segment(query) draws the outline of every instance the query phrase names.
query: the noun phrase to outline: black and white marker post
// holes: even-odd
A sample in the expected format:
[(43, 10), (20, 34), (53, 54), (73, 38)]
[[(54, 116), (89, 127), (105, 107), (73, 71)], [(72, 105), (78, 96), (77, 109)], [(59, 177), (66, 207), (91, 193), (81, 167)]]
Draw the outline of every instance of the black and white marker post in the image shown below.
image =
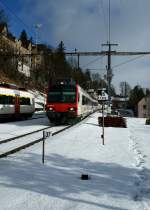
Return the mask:
[(102, 141), (103, 146), (104, 144), (104, 101), (102, 101), (102, 136), (101, 134)]
[(44, 165), (45, 157), (45, 139), (53, 135), (52, 134), (52, 133), (48, 131), (43, 131), (43, 140), (42, 153), (42, 162)]

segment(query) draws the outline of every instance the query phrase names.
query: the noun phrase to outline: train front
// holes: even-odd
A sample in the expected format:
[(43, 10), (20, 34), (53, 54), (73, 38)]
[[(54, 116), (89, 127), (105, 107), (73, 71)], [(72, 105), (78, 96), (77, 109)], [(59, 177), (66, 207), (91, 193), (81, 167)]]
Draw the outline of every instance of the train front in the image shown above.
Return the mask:
[(72, 119), (76, 118), (77, 114), (77, 101), (78, 96), (77, 92), (77, 85), (75, 84), (67, 84), (63, 82), (61, 82), (59, 83), (54, 85), (50, 85), (47, 92), (46, 112), (51, 123), (64, 123), (69, 122), (70, 119)]

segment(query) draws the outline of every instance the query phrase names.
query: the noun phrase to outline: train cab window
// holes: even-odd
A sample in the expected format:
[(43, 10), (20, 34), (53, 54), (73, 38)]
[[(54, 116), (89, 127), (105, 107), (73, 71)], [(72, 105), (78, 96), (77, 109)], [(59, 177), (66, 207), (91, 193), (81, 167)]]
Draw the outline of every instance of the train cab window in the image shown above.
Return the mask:
[(49, 92), (48, 95), (48, 102), (59, 102), (61, 98), (61, 93), (60, 92), (52, 91), (53, 92)]
[(48, 93), (48, 102), (57, 103), (75, 103), (76, 101), (76, 90), (75, 86), (61, 85), (56, 85), (52, 87), (51, 87)]
[(63, 92), (62, 99), (65, 103), (74, 103), (76, 100), (76, 94), (73, 92)]

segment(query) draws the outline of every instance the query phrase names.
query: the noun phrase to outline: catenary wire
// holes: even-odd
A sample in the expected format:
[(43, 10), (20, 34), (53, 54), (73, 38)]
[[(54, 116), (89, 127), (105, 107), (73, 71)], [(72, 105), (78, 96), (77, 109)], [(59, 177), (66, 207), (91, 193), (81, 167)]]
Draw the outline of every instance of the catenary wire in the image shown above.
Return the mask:
[(23, 21), (22, 20), (22, 19), (15, 14), (12, 10), (12, 9), (9, 8), (5, 3), (0, 0), (0, 4), (4, 7), (16, 18), (25, 26), (29, 29), (31, 30), (32, 27), (28, 25)]
[(100, 0), (100, 4), (101, 8), (100, 6), (102, 13), (103, 19), (105, 31), (106, 35), (107, 35), (108, 32), (107, 27), (106, 15), (104, 9), (104, 7), (103, 0)]
[(111, 68), (116, 68), (126, 64), (133, 61), (145, 56), (146, 55), (141, 55), (137, 57), (126, 61), (116, 65)]
[(83, 68), (84, 68), (89, 65), (96, 62), (104, 57), (104, 55), (91, 61), (83, 66), (80, 67)]

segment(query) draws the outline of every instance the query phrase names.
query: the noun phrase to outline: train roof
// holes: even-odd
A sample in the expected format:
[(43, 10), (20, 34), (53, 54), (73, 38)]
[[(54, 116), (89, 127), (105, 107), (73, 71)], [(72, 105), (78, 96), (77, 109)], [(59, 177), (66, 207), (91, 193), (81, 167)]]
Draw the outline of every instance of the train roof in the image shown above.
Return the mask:
[(5, 88), (7, 88), (17, 90), (27, 91), (28, 90), (22, 87), (18, 87), (17, 85), (10, 83), (1, 82), (0, 85), (0, 87)]
[(49, 86), (58, 85), (76, 85), (77, 84), (73, 79), (69, 78), (64, 78), (66, 79), (58, 79), (54, 81), (53, 80), (50, 84), (49, 82)]
[(3, 83), (0, 83), (0, 87), (6, 88), (17, 89), (19, 88), (14, 84), (8, 83), (1, 82)]

